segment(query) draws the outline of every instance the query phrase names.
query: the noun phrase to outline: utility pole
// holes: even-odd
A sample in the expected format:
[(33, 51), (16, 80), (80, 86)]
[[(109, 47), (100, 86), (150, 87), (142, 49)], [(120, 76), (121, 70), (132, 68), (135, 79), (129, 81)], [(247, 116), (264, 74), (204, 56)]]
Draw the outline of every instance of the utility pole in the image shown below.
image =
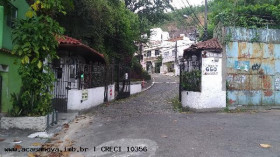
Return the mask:
[(208, 8), (208, 4), (207, 0), (205, 0), (205, 10), (204, 25), (204, 40), (206, 40), (208, 36), (208, 29), (206, 28), (208, 28), (207, 24), (208, 20), (207, 22)]
[(178, 53), (177, 50), (178, 52), (177, 47), (177, 41), (176, 39), (175, 48), (175, 64), (177, 64), (178, 63), (177, 54)]
[(141, 65), (141, 62), (143, 58), (142, 59), (143, 52), (142, 54), (143, 48), (142, 41), (140, 41), (140, 53), (139, 62)]

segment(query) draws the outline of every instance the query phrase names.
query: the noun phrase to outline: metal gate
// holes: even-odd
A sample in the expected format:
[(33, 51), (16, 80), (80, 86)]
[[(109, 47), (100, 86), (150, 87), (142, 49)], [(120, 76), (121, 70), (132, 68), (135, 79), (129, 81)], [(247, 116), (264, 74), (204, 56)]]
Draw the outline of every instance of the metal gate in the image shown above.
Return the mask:
[(126, 98), (130, 96), (130, 70), (129, 66), (127, 66), (117, 65), (117, 74), (116, 87), (117, 95), (117, 99), (122, 99)]
[(53, 107), (56, 111), (61, 112), (67, 112), (67, 108), (68, 90), (72, 89), (71, 88), (71, 82), (65, 78), (65, 72), (66, 74), (69, 70), (69, 67), (64, 65), (59, 66), (61, 67), (56, 67), (54, 70), (54, 72), (56, 80), (54, 83), (54, 88), (53, 93), (52, 93), (54, 97), (52, 101)]
[(74, 89), (80, 90), (104, 86), (106, 78), (105, 74), (106, 74), (104, 65), (94, 64), (83, 64), (80, 63), (76, 64), (59, 64), (55, 65), (55, 64), (52, 65), (53, 71), (55, 75), (56, 81), (54, 82), (53, 99), (53, 108), (59, 112), (67, 112), (68, 94), (69, 90)]

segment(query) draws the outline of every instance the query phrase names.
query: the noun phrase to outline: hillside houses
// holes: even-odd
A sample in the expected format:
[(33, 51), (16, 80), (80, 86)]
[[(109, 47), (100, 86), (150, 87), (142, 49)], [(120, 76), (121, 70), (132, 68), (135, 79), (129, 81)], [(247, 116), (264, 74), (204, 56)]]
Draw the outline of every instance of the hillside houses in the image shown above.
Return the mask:
[(149, 42), (144, 46), (143, 51), (143, 59), (141, 62), (143, 69), (144, 69), (151, 73), (174, 73), (175, 75), (179, 75), (179, 70), (178, 63), (177, 61), (182, 58), (183, 54), (183, 50), (189, 47), (194, 42), (192, 41), (187, 37), (183, 34), (182, 34), (178, 37), (174, 38), (170, 38), (168, 32), (164, 32), (159, 28), (154, 28), (156, 29), (151, 29), (151, 35), (149, 39)]

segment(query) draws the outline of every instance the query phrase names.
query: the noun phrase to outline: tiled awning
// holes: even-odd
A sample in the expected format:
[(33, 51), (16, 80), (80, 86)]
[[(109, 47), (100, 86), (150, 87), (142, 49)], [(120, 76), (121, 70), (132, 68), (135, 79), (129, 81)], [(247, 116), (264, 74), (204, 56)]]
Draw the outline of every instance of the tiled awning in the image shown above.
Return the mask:
[(105, 56), (92, 48), (82, 43), (78, 40), (67, 36), (63, 36), (59, 38), (57, 38), (57, 39), (59, 43), (58, 50), (68, 50), (75, 54), (83, 56), (90, 60), (94, 62), (97, 62), (106, 63), (104, 57)]

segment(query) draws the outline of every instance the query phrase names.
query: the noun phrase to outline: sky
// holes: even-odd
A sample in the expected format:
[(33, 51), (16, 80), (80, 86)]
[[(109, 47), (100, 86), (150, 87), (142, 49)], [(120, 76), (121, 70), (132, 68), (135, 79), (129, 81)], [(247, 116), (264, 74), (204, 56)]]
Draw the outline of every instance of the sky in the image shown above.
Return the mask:
[[(171, 4), (172, 4), (174, 8), (178, 9), (188, 7), (188, 6), (187, 0), (172, 0)], [(199, 5), (203, 4), (205, 0), (188, 0), (188, 1), (190, 4), (191, 5)]]

